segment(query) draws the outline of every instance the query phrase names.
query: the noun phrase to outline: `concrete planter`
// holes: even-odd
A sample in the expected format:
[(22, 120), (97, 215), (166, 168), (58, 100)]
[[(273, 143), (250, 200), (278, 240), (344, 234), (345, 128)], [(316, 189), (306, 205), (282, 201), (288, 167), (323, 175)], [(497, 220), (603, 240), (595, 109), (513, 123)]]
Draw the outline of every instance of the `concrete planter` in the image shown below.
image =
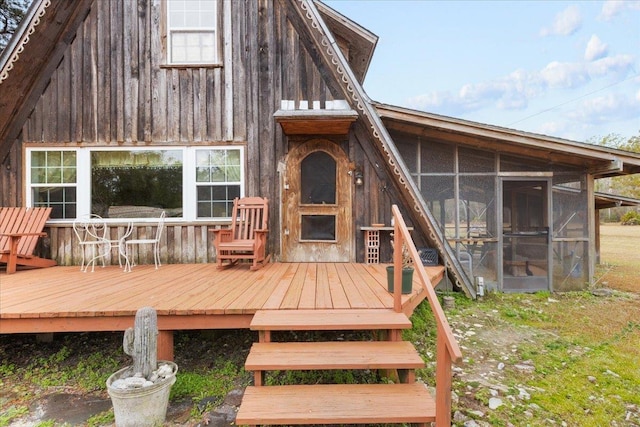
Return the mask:
[(157, 365), (168, 364), (172, 369), (172, 374), (145, 387), (121, 389), (112, 386), (115, 381), (131, 377), (133, 370), (131, 366), (121, 369), (110, 376), (106, 383), (109, 394), (111, 398), (114, 410), (116, 427), (152, 427), (162, 425), (165, 421), (171, 387), (176, 381), (177, 366), (174, 362), (162, 361)]

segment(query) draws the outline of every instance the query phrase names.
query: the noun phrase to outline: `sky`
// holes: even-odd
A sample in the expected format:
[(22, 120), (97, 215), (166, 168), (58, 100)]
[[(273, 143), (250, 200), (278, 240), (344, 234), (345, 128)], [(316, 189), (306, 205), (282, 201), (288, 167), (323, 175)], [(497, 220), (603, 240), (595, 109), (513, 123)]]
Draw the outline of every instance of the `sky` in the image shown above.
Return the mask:
[(361, 0), (323, 0), (326, 4), (378, 36), (379, 40), (364, 83), (364, 88), (371, 100), (471, 121), (578, 141), (593, 142), (613, 133), (626, 139), (640, 135), (640, 0), (572, 1), (511, 1)]

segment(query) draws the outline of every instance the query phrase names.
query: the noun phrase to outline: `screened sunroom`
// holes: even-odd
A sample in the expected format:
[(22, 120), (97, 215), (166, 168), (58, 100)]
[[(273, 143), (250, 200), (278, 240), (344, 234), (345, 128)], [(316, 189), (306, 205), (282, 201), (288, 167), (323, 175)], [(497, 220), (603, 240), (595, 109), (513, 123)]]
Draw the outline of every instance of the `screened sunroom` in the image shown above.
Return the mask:
[(550, 166), (528, 158), (509, 155), (448, 143), (432, 141), (421, 138), (413, 141), (404, 138), (396, 142), (404, 160), (438, 226), (471, 280), (481, 277), (486, 287), (508, 292), (531, 292), (543, 290), (565, 290), (582, 288), (588, 280), (588, 255), (589, 231), (587, 210), (589, 205), (585, 173), (557, 165)]

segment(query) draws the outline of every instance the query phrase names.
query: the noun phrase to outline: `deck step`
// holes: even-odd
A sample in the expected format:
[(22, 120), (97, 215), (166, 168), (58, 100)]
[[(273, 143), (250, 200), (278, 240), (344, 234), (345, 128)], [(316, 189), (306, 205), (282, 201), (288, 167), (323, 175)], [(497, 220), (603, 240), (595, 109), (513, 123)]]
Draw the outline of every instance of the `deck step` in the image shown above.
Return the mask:
[(330, 309), (328, 310), (261, 310), (256, 312), (250, 326), (251, 330), (266, 331), (275, 331), (312, 330), (316, 331), (355, 330), (389, 330), (410, 329), (412, 325), (408, 317), (403, 313), (398, 313), (389, 309)]
[(404, 341), (337, 341), (333, 342), (297, 342), (275, 343), (254, 343), (246, 360), (245, 369), (251, 371), (288, 370), (350, 369), (416, 369), (424, 367), (424, 363), (412, 343)]
[(362, 424), (389, 423), (425, 423), (435, 421), (435, 401), (423, 383), (410, 384), (350, 384), (302, 385), (247, 387), (236, 418), (236, 425)]

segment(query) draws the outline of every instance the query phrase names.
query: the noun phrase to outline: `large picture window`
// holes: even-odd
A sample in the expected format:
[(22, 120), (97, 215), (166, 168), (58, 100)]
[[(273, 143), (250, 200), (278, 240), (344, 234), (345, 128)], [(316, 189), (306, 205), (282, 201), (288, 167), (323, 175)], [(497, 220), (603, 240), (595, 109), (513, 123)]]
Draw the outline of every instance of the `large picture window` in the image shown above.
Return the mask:
[(217, 16), (218, 0), (167, 0), (168, 55), (168, 61), (172, 64), (214, 64), (219, 62), (218, 53), (218, 20)]
[(105, 218), (115, 218), (137, 216), (148, 217), (158, 217), (163, 209), (169, 217), (182, 217), (183, 154), (181, 150), (140, 150), (136, 151), (91, 151), (91, 213), (97, 214)]
[(27, 173), (25, 177), (28, 206), (49, 206), (53, 208), (51, 220), (70, 220), (90, 214), (97, 214), (104, 218), (131, 219), (157, 218), (163, 210), (170, 218), (189, 220), (230, 219), (234, 197), (242, 197), (244, 190), (244, 147), (232, 146), (220, 146), (213, 148), (177, 147), (166, 148), (152, 147), (127, 149), (82, 147), (73, 149), (57, 150), (35, 147), (27, 149)]

